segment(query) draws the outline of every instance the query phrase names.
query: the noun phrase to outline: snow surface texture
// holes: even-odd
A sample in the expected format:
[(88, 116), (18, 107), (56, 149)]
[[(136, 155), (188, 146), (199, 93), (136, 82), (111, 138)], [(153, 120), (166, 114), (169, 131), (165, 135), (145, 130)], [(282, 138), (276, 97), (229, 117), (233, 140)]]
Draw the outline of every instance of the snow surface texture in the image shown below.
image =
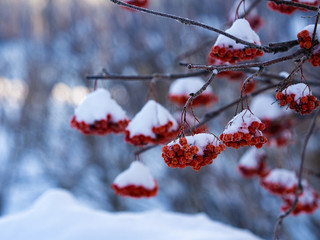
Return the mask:
[(278, 105), (280, 104), (275, 104), (275, 100), (276, 101), (274, 97), (268, 94), (264, 94), (256, 96), (251, 103), (251, 107), (250, 108), (253, 113), (254, 111), (255, 116), (261, 119), (271, 119), (271, 120), (279, 118), (289, 114), (290, 112), (286, 110), (288, 109), (282, 108)]
[[(205, 83), (206, 82), (199, 77), (190, 77), (188, 78), (183, 78), (175, 80), (171, 85), (169, 90), (169, 94), (189, 95), (190, 93), (194, 93), (201, 89), (201, 88)], [(212, 91), (211, 85), (210, 87), (209, 85), (203, 93), (211, 93)]]
[(176, 240), (180, 239), (187, 240), (258, 240), (261, 239), (246, 231), (237, 229), (211, 220), (203, 214), (190, 215), (177, 213), (171, 213), (159, 211), (154, 211), (139, 213), (112, 213), (93, 210), (80, 205), (68, 192), (60, 190), (50, 190), (42, 195), (31, 208), (21, 213), (7, 216), (0, 219), (0, 240), (90, 240), (157, 240)]
[(247, 151), (246, 151), (244, 155), (240, 158), (239, 163), (241, 165), (250, 168), (254, 168), (258, 166), (260, 162), (260, 161), (266, 154), (264, 150), (262, 149), (251, 148)]
[[(237, 19), (230, 28), (225, 31), (225, 32), (230, 34), (243, 40), (248, 42), (258, 44), (256, 45), (261, 45), (260, 39), (258, 35), (251, 29), (250, 25), (247, 20), (243, 19)], [(225, 36), (220, 34), (217, 39), (214, 45), (215, 46), (223, 46), (229, 48), (238, 49), (242, 49), (246, 47), (248, 47), (244, 45), (239, 43), (237, 43), (233, 40)]]
[(249, 133), (248, 127), (250, 126), (252, 122), (257, 121), (255, 122), (261, 123), (260, 119), (259, 119), (248, 110), (246, 109), (244, 110), (238, 114), (232, 119), (229, 122), (226, 126), (226, 128), (223, 133), (224, 134), (233, 134), (239, 131), (245, 133), (243, 134)]
[[(205, 150), (207, 145), (210, 144), (217, 146), (221, 144), (222, 144), (214, 135), (206, 133), (200, 133), (192, 136), (187, 136), (185, 137), (187, 141), (190, 146), (197, 146), (199, 150), (197, 154), (200, 155), (202, 155), (204, 150)], [(179, 142), (179, 140), (175, 140), (171, 142), (166, 145), (171, 146), (175, 144), (179, 144), (182, 148), (182, 146)]]
[(298, 184), (298, 180), (295, 173), (292, 171), (285, 169), (273, 169), (266, 177), (264, 180), (264, 182), (275, 183), (291, 188)]
[(300, 98), (304, 97), (302, 96), (307, 96), (312, 95), (312, 93), (310, 89), (306, 84), (302, 83), (297, 83), (299, 84), (295, 84), (291, 85), (282, 91), (283, 94), (288, 95), (295, 94), (294, 101), (297, 101), (295, 102), (300, 103)]
[(129, 168), (117, 176), (113, 183), (117, 185), (117, 186), (121, 188), (129, 185), (142, 186), (146, 188), (147, 189), (153, 189), (155, 186), (155, 182), (149, 170), (145, 165), (138, 161), (133, 161), (135, 162), (132, 162)]
[(153, 127), (158, 127), (167, 124), (170, 120), (173, 124), (171, 130), (177, 130), (178, 124), (174, 118), (169, 112), (168, 110), (158, 103), (153, 100), (149, 100), (139, 112), (135, 116), (129, 124), (126, 130), (130, 131), (130, 137), (141, 134), (147, 136), (154, 138), (156, 137), (152, 130)]
[(110, 94), (107, 90), (103, 89), (98, 89), (90, 93), (86, 97), (75, 110), (75, 115), (78, 122), (84, 121), (88, 124), (93, 124), (97, 120), (107, 119), (106, 118), (108, 114), (112, 115), (112, 121), (117, 122), (121, 120), (127, 119), (126, 114), (122, 108), (118, 104), (114, 99), (112, 99)]

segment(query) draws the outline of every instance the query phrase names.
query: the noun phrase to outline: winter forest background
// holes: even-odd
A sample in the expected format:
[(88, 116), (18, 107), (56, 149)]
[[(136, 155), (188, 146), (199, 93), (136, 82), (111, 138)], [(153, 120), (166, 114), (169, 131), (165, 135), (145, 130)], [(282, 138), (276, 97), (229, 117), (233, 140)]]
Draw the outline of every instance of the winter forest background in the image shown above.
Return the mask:
[[(122, 198), (114, 194), (110, 186), (117, 175), (129, 166), (134, 157), (135, 147), (124, 143), (123, 135), (85, 136), (71, 128), (69, 123), (75, 107), (93, 86), (93, 82), (86, 80), (86, 75), (99, 74), (104, 67), (110, 73), (123, 74), (181, 73), (189, 70), (178, 65), (175, 59), (178, 55), (208, 40), (213, 39), (202, 51), (186, 61), (206, 64), (207, 55), (218, 34), (170, 20), (136, 12), (130, 12), (105, 0), (0, 0), (0, 214), (4, 215), (24, 210), (45, 190), (54, 187), (66, 189), (91, 206), (108, 211), (137, 211), (160, 209), (177, 212), (192, 213), (204, 212), (211, 218), (241, 228), (245, 228), (266, 239), (271, 237), (281, 203), (278, 197), (272, 196), (262, 188), (256, 179), (243, 179), (237, 171), (237, 162), (246, 149), (228, 149), (209, 166), (198, 172), (188, 168), (182, 170), (168, 168), (161, 157), (161, 146), (141, 154), (141, 158), (158, 181), (160, 190), (156, 198), (138, 200)], [(197, 20), (224, 30), (229, 19), (233, 19), (234, 13), (228, 12), (234, 0), (152, 0), (149, 8)], [(261, 1), (258, 10), (265, 24), (258, 32), (263, 42), (278, 42), (296, 39), (296, 34), (306, 25), (314, 23), (314, 18), (305, 18), (313, 13), (298, 12), (291, 16), (282, 15), (267, 8), (265, 1)], [(99, 81), (98, 86), (107, 88), (131, 118), (143, 106), (147, 98), (149, 81)], [(297, 116), (293, 130), (295, 141), (286, 148), (276, 149), (266, 149), (273, 165), (293, 170), (298, 169), (303, 140), (301, 140), (307, 131), (311, 118)], [(286, 218), (282, 229), (284, 239), (320, 239), (320, 210), (313, 214)], [(219, 78), (214, 84), (213, 90), (220, 98), (218, 103), (198, 114), (215, 109), (239, 97), (239, 85)], [(320, 151), (319, 144), (320, 134), (319, 123), (308, 145), (305, 168), (315, 173), (320, 173), (319, 155)], [(167, 92), (171, 81), (162, 80), (156, 83), (156, 95), (159, 101), (172, 112), (179, 110), (167, 102)], [(225, 125), (233, 116), (235, 109), (231, 109), (209, 122), (210, 130), (217, 134), (222, 132)], [(318, 80), (320, 70), (305, 63), (304, 74), (307, 79)], [(269, 70), (277, 73), (283, 71), (291, 72), (293, 63), (284, 63), (272, 66)], [(319, 178), (313, 174), (304, 174), (314, 188), (320, 191)], [(319, 96), (320, 88), (312, 87), (314, 94)]]

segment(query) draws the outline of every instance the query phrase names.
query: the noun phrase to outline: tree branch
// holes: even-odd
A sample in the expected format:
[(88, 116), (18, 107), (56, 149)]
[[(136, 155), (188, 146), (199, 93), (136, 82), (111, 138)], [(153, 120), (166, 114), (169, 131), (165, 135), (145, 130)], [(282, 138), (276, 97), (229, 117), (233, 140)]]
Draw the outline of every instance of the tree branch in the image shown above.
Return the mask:
[(295, 208), (298, 202), (298, 198), (299, 194), (303, 191), (302, 186), (302, 175), (304, 167), (306, 148), (309, 140), (315, 127), (317, 117), (320, 111), (319, 107), (315, 113), (315, 114), (308, 131), (304, 141), (303, 147), (301, 155), (301, 159), (299, 171), (298, 176), (298, 188), (296, 189), (294, 202), (293, 203), (290, 209), (287, 210), (284, 214), (280, 215), (276, 223), (274, 230), (273, 239), (275, 240), (279, 240), (279, 230), (283, 221)]

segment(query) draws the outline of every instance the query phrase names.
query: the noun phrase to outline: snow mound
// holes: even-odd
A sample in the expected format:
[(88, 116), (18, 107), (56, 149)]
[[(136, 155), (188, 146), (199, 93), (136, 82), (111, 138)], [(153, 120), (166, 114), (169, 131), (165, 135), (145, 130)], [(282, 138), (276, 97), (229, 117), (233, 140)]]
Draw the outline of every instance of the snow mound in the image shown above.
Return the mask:
[(309, 96), (313, 94), (312, 93), (310, 89), (306, 84), (302, 83), (297, 83), (299, 84), (295, 84), (291, 85), (282, 91), (283, 94), (288, 95), (294, 94), (294, 101), (297, 101), (295, 102), (300, 103), (300, 99), (305, 96)]
[(249, 110), (246, 109), (239, 113), (230, 120), (226, 126), (226, 127), (223, 133), (226, 134), (232, 134), (238, 132), (249, 133), (248, 126), (249, 126), (253, 123), (251, 122), (256, 122), (261, 123), (261, 120), (251, 113)]
[(261, 163), (259, 162), (266, 157), (266, 152), (262, 149), (251, 148), (247, 151), (246, 151), (244, 155), (240, 158), (239, 163), (242, 166), (249, 167), (247, 168), (252, 168), (259, 167), (257, 166)]
[(129, 168), (117, 176), (113, 183), (120, 187), (124, 187), (130, 185), (142, 186), (148, 189), (153, 189), (155, 186), (155, 182), (148, 168), (140, 162), (139, 161), (136, 161), (132, 162)]
[[(248, 21), (244, 19), (237, 19), (230, 28), (224, 32), (228, 33), (245, 41), (259, 45), (261, 45), (261, 42), (259, 37), (252, 29)], [(244, 45), (239, 43), (237, 43), (232, 39), (220, 34), (217, 39), (214, 45), (215, 46), (224, 46), (230, 48), (238, 49), (242, 49), (246, 47), (248, 47)]]
[(264, 180), (264, 182), (269, 183), (274, 183), (285, 186), (288, 188), (290, 188), (297, 185), (298, 184), (298, 180), (296, 176), (295, 172), (285, 169), (273, 169), (266, 177)]
[(174, 130), (178, 129), (178, 124), (174, 118), (169, 112), (168, 110), (158, 103), (153, 100), (149, 100), (139, 112), (135, 116), (129, 124), (126, 130), (130, 132), (130, 137), (142, 134), (154, 138), (157, 136), (153, 133), (152, 128), (161, 126), (166, 124), (172, 121), (173, 125), (170, 130)]
[[(206, 82), (199, 77), (189, 77), (187, 78), (181, 78), (174, 81), (170, 86), (169, 90), (169, 94), (182, 94), (189, 95), (190, 93), (194, 93), (198, 91), (205, 83)], [(210, 87), (209, 85), (203, 93), (211, 93), (212, 91), (211, 85)]]
[(0, 239), (3, 240), (69, 240), (86, 240), (90, 239), (99, 240), (104, 240), (108, 239), (117, 240), (125, 240), (129, 239), (134, 240), (175, 240), (179, 239), (188, 240), (257, 240), (261, 239), (244, 230), (240, 230), (211, 220), (203, 214), (192, 215), (154, 211), (139, 213), (112, 213), (93, 210), (80, 205), (68, 192), (61, 190), (50, 190), (43, 195), (39, 199), (29, 210), (13, 215), (4, 217), (0, 219)]
[(75, 110), (75, 115), (78, 122), (84, 121), (88, 124), (93, 124), (97, 120), (107, 119), (106, 118), (108, 114), (112, 115), (112, 121), (117, 122), (124, 119), (127, 119), (126, 114), (117, 102), (113, 99), (112, 99), (110, 94), (107, 90), (103, 89), (98, 89), (93, 92), (89, 93), (86, 97)]

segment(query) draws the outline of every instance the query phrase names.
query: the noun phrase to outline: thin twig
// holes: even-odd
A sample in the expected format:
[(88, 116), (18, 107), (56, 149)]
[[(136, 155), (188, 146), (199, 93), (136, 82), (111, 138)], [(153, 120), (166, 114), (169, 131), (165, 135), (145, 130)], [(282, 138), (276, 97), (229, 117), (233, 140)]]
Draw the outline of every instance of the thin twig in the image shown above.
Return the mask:
[(316, 120), (318, 115), (320, 111), (319, 107), (315, 113), (315, 114), (308, 131), (306, 136), (304, 142), (301, 155), (301, 159), (300, 166), (298, 174), (298, 186), (295, 193), (295, 198), (293, 203), (290, 209), (289, 208), (286, 212), (279, 216), (274, 229), (273, 238), (275, 240), (279, 240), (279, 230), (284, 219), (288, 216), (289, 216), (291, 212), (295, 209), (296, 205), (298, 202), (298, 198), (299, 194), (303, 191), (302, 186), (302, 176), (304, 167), (305, 159), (306, 147), (316, 125)]
[(305, 49), (300, 49), (293, 54), (262, 62), (249, 63), (230, 65), (209, 65), (211, 66), (205, 65), (196, 64), (184, 63), (180, 63), (180, 65), (188, 67), (190, 69), (201, 69), (210, 71), (217, 70), (220, 72), (223, 71), (235, 71), (249, 68), (258, 67), (264, 67), (272, 65), (278, 63), (290, 60), (295, 58), (303, 54), (307, 54)]
[(186, 18), (170, 14), (160, 12), (152, 10), (131, 5), (119, 0), (109, 0), (112, 2), (121, 6), (127, 7), (138, 11), (147, 13), (167, 18), (176, 20), (183, 24), (196, 26), (199, 27), (218, 33), (227, 37), (234, 40), (237, 43), (239, 43), (247, 46), (251, 48), (258, 49), (268, 53), (270, 53), (274, 51), (267, 46), (258, 45), (241, 39), (225, 32), (221, 30), (202, 23)]
[(90, 75), (85, 78), (88, 80), (94, 80), (98, 79), (103, 80), (108, 80), (112, 79), (116, 80), (133, 81), (138, 81), (136, 80), (143, 81), (150, 81), (155, 78), (160, 79), (167, 79), (172, 80), (180, 78), (185, 78), (195, 76), (207, 75), (209, 71), (203, 70), (202, 71), (198, 71), (186, 73), (177, 73), (179, 74), (173, 73), (157, 73), (149, 75), (117, 75), (113, 74), (94, 75)]

